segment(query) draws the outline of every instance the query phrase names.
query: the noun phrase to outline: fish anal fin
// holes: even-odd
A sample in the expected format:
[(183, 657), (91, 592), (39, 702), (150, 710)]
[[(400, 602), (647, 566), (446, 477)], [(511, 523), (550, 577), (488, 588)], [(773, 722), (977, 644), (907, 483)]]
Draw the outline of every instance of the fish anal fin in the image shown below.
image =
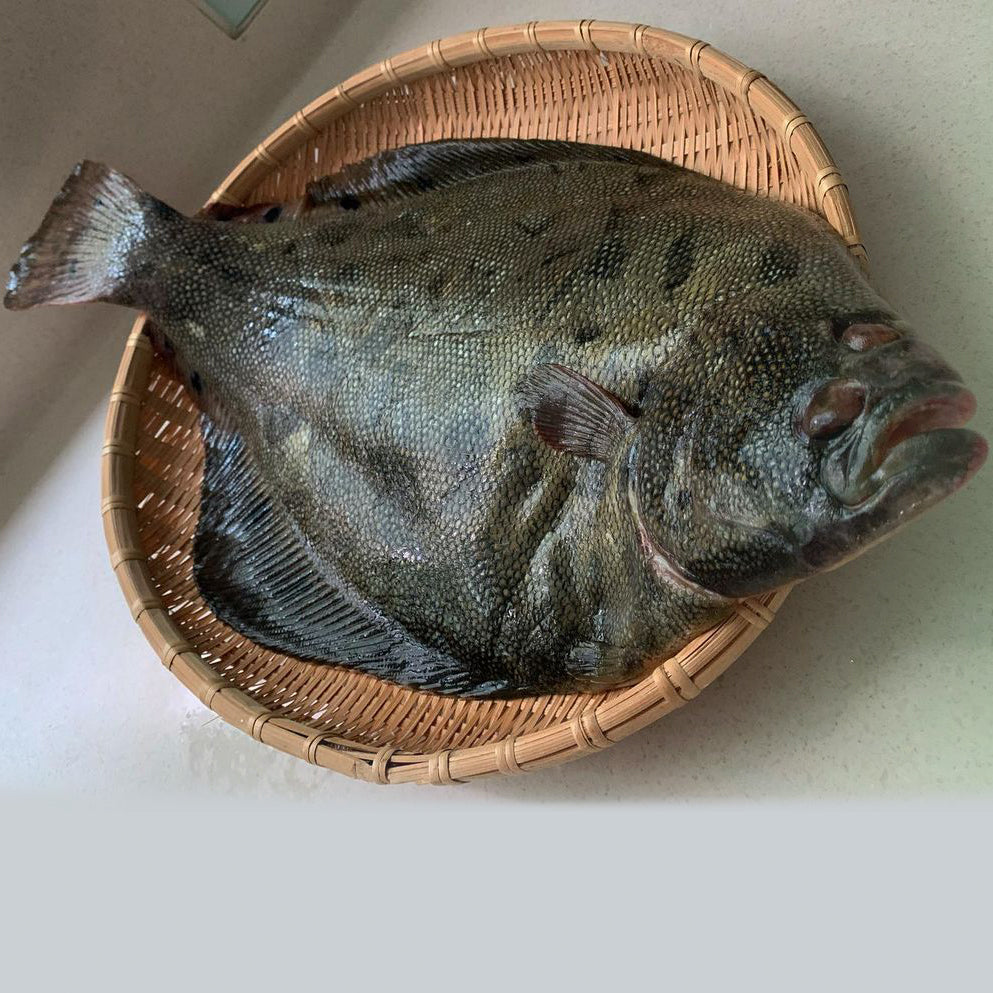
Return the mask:
[(220, 414), (202, 418), (205, 458), (200, 512), (194, 546), (194, 578), (204, 599), (218, 618), (259, 645), (305, 660), (337, 664), (397, 683), (445, 694), (490, 695), (503, 687), (485, 684), (449, 654), (421, 643), (323, 566), (277, 499), (272, 497), (242, 435)]
[(271, 499), (241, 436), (222, 422), (204, 417), (205, 468), (194, 554), (194, 575), (200, 591), (215, 614), (238, 631), (268, 647), (306, 658), (343, 662), (395, 660), (400, 633), (359, 599), (332, 584), (322, 572), (286, 513)]

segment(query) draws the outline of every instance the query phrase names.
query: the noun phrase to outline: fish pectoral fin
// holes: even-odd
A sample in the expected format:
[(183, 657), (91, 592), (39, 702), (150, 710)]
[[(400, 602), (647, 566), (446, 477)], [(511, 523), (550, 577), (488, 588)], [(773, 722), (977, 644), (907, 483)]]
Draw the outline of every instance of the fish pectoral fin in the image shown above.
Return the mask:
[(620, 441), (636, 421), (623, 402), (614, 394), (577, 372), (564, 366), (552, 363), (538, 366), (522, 381), (518, 390), (523, 410), (530, 413), (535, 433), (548, 445), (555, 450), (605, 462), (609, 460)]

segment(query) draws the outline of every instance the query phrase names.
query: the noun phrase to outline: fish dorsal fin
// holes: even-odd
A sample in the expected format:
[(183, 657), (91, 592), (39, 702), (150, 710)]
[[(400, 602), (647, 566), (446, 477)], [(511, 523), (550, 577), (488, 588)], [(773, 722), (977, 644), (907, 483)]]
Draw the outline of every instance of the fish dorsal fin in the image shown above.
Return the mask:
[(221, 416), (203, 418), (205, 459), (200, 512), (194, 546), (194, 578), (210, 609), (224, 622), (262, 646), (304, 659), (340, 664), (394, 682), (439, 692), (483, 695), (503, 689), (501, 685), (480, 683), (452, 658), (417, 641), (333, 575), (317, 559), (287, 513), (270, 494), (241, 434)]
[(672, 168), (668, 163), (646, 153), (625, 149), (558, 141), (497, 139), (452, 139), (412, 145), (380, 153), (362, 162), (344, 167), (340, 172), (308, 184), (308, 199), (315, 205), (336, 205), (345, 210), (355, 210), (365, 202), (385, 202), (395, 198), (406, 198), (453, 185), (471, 179), (502, 171), (577, 161), (618, 162), (661, 169)]
[(555, 450), (605, 462), (609, 460), (619, 441), (635, 422), (635, 418), (617, 396), (574, 370), (552, 362), (538, 366), (525, 378), (519, 389), (523, 409), (530, 413), (534, 430), (543, 441)]
[(233, 221), (243, 223), (273, 223), (281, 218), (284, 208), (282, 204), (271, 201), (247, 205), (233, 205), (220, 201), (215, 201), (200, 210), (199, 216), (221, 221), (229, 222)]

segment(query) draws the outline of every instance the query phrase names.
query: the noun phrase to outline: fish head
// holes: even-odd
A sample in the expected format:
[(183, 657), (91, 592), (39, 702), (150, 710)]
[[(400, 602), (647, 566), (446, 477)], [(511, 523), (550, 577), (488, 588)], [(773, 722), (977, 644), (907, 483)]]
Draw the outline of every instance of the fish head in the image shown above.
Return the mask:
[(686, 585), (730, 597), (744, 597), (773, 589), (846, 562), (961, 487), (980, 468), (988, 451), (984, 438), (964, 427), (977, 406), (958, 373), (884, 306), (858, 311), (820, 305), (814, 318), (784, 311), (771, 321), (767, 314), (740, 318), (732, 334), (702, 333), (660, 372), (647, 391), (640, 427), (628, 455), (628, 491), (642, 546), (659, 573)]

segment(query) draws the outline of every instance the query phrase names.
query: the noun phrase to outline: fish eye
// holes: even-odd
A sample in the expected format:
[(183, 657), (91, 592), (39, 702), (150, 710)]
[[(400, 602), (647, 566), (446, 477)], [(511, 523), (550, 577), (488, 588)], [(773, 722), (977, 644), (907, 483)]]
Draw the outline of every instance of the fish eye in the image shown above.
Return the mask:
[(796, 425), (801, 436), (809, 440), (826, 441), (839, 435), (857, 419), (864, 409), (866, 394), (865, 387), (856, 381), (844, 379), (833, 379), (819, 387), (798, 415)]
[(835, 330), (836, 337), (839, 342), (855, 352), (863, 352), (897, 340), (900, 336), (896, 330), (887, 324), (875, 323), (853, 322)]

